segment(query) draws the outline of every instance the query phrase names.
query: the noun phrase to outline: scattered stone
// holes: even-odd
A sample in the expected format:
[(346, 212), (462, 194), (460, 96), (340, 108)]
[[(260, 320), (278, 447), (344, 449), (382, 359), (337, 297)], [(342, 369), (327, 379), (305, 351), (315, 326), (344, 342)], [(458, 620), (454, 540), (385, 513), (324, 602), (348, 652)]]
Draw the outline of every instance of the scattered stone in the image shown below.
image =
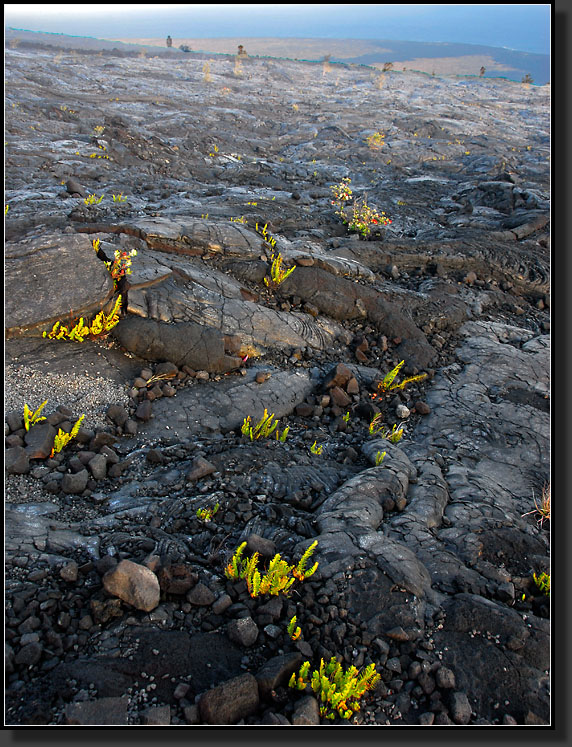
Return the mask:
[(21, 446), (14, 446), (5, 450), (5, 470), (10, 474), (26, 474), (30, 471), (29, 455), (25, 448)]
[(197, 457), (193, 462), (191, 468), (187, 474), (187, 481), (194, 482), (216, 472), (216, 466), (204, 458), (202, 457)]
[(149, 612), (158, 606), (160, 599), (160, 588), (157, 576), (147, 568), (143, 566), (128, 560), (121, 560), (117, 566), (106, 572), (102, 580), (104, 588), (107, 592), (138, 609)]
[(164, 464), (166, 460), (164, 455), (160, 449), (150, 448), (146, 455), (146, 460), (153, 464)]
[(316, 726), (320, 725), (319, 705), (317, 699), (311, 695), (300, 698), (295, 705), (295, 710), (292, 719), (292, 724), (296, 726)]
[(77, 581), (78, 577), (78, 565), (75, 561), (71, 561), (65, 565), (61, 568), (59, 574), (61, 578), (65, 581), (69, 583), (73, 583)]
[(144, 422), (149, 421), (152, 415), (152, 409), (150, 400), (143, 400), (138, 406), (135, 413), (135, 417)]
[(205, 723), (213, 725), (225, 725), (234, 724), (255, 712), (259, 704), (258, 683), (252, 674), (246, 673), (237, 677), (233, 678), (202, 694), (199, 701), (199, 711), (202, 719)]
[(445, 689), (449, 689), (454, 690), (456, 686), (456, 682), (454, 673), (448, 668), (442, 666), (436, 671), (435, 676), (435, 681), (438, 688)]
[(169, 726), (171, 723), (171, 709), (169, 705), (164, 705), (160, 706), (153, 706), (142, 713), (142, 723), (147, 726)]
[(251, 617), (244, 617), (231, 621), (227, 626), (227, 633), (230, 639), (241, 646), (246, 647), (252, 646), (257, 640), (259, 632), (258, 627)]
[(50, 456), (54, 445), (54, 440), (57, 432), (55, 428), (47, 422), (40, 422), (29, 429), (24, 438), (26, 446), (26, 451), (30, 459), (44, 459)]
[(199, 581), (186, 595), (186, 599), (195, 606), (204, 607), (210, 606), (216, 600), (215, 594), (203, 583)]
[(449, 698), (449, 709), (452, 719), (456, 724), (463, 725), (468, 724), (471, 718), (471, 707), (467, 696), (465, 692), (453, 691)]
[(272, 700), (272, 693), (282, 686), (287, 686), (289, 680), (293, 672), (297, 671), (302, 664), (303, 658), (300, 653), (291, 653), (273, 657), (267, 661), (255, 675), (258, 683), (260, 698), (267, 701)]
[(435, 718), (435, 714), (431, 712), (424, 712), (418, 717), (418, 721), (419, 725), (424, 726), (429, 726), (433, 725)]
[(128, 724), (128, 697), (105, 697), (90, 701), (71, 703), (65, 706), (66, 725), (89, 726), (108, 726), (112, 725), (125, 726)]
[(110, 405), (106, 413), (108, 418), (114, 423), (118, 426), (123, 427), (129, 418), (129, 414), (127, 410), (123, 407), (119, 405)]
[(276, 553), (276, 544), (271, 540), (266, 539), (256, 534), (250, 534), (247, 538), (247, 549), (252, 554), (256, 552), (263, 558), (272, 558)]
[(90, 472), (95, 480), (103, 480), (107, 475), (107, 457), (103, 454), (100, 453), (95, 456), (89, 461), (88, 466)]
[(430, 406), (428, 405), (423, 401), (420, 400), (415, 403), (414, 407), (416, 412), (421, 415), (426, 415), (430, 414), (431, 410)]
[(198, 578), (197, 574), (190, 565), (179, 563), (160, 567), (156, 570), (151, 568), (156, 574), (158, 578), (160, 587), (162, 592), (170, 594), (181, 595), (186, 594), (191, 588), (197, 584)]
[(76, 473), (68, 473), (64, 474), (61, 484), (62, 491), (67, 494), (81, 494), (86, 489), (89, 478), (89, 473), (85, 468)]

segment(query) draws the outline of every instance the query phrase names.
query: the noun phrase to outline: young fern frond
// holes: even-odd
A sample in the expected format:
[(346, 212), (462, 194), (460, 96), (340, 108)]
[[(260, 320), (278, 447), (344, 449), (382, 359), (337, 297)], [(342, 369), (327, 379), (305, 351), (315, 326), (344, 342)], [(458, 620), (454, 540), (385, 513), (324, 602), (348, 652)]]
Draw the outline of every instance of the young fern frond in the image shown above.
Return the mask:
[(225, 575), (230, 579), (237, 579), (241, 578), (242, 561), (241, 557), (244, 550), (248, 542), (242, 542), (236, 550), (231, 560), (227, 566), (225, 570)]
[(390, 387), (390, 391), (397, 390), (403, 390), (405, 386), (413, 382), (425, 380), (428, 376), (428, 374), (424, 373), (420, 374), (406, 378), (401, 382)]
[(384, 378), (382, 382), (383, 390), (386, 391), (391, 390), (393, 382), (397, 375), (400, 370), (404, 364), (405, 360), (403, 360), (395, 366)]
[(297, 617), (294, 615), (289, 622), (287, 630), (290, 637), (294, 642), (300, 637), (301, 633), (301, 628), (296, 625)]
[(306, 571), (306, 566), (318, 543), (317, 539), (310, 545), (303, 554), (295, 569), (293, 569), (293, 574), (295, 570), (296, 577), (302, 580), (311, 576), (316, 570), (318, 565), (317, 561), (309, 571)]
[(59, 453), (72, 439), (76, 437), (78, 432), (85, 417), (83, 414), (75, 423), (70, 433), (67, 433), (61, 429), (59, 429), (55, 437), (51, 455), (52, 458), (55, 453)]
[(46, 399), (33, 413), (26, 403), (24, 406), (24, 423), (26, 431), (29, 431), (29, 428), (37, 423), (46, 419), (44, 416), (40, 416), (40, 413), (46, 404), (48, 400)]

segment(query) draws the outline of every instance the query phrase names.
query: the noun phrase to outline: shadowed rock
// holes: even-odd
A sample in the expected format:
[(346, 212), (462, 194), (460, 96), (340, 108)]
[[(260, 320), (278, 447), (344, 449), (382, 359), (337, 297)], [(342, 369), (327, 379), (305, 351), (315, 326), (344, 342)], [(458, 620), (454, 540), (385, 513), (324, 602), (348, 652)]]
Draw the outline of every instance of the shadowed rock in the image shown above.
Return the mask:
[[(6, 332), (8, 336), (23, 334), (40, 334), (57, 320), (68, 326), (67, 321), (92, 311), (99, 311), (109, 299), (113, 290), (113, 282), (109, 273), (101, 261), (97, 259), (90, 240), (86, 236), (70, 234), (50, 234), (7, 244), (5, 254), (5, 288), (6, 292), (5, 319)], [(24, 299), (33, 299), (35, 303), (29, 303)]]
[(113, 335), (124, 348), (146, 360), (155, 361), (170, 361), (181, 367), (185, 365), (194, 369), (212, 372), (226, 372), (239, 367), (242, 359), (225, 354), (224, 338), (220, 331), (191, 322), (183, 322), (168, 324), (153, 320), (134, 317), (129, 317), (120, 321), (113, 330)]

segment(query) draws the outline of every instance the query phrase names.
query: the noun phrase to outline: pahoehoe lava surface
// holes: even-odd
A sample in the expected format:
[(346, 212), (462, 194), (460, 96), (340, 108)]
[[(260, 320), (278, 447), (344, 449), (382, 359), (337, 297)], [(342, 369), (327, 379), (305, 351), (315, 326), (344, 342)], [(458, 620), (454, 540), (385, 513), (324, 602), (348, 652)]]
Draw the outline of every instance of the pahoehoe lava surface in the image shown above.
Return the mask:
[[(550, 88), (491, 79), (376, 70), (364, 66), (163, 50), (159, 52), (59, 39), (57, 47), (13, 37), (6, 43), (6, 130), (6, 417), (6, 725), (71, 726), (493, 725), (550, 725), (550, 598), (535, 581), (550, 573), (550, 521), (534, 511), (550, 482)], [(287, 683), (305, 660), (314, 668), (334, 656), (346, 667), (374, 664), (382, 679), (348, 721), (326, 719), (313, 692), (294, 691)], [(285, 595), (250, 596), (245, 583), (229, 579), (224, 570), (242, 541), (264, 569), (277, 552), (292, 565), (315, 540), (316, 572)], [(392, 220), (364, 237), (350, 230), (337, 213), (331, 187), (349, 178), (353, 195)], [(107, 337), (79, 342), (43, 338), (58, 321), (66, 327), (110, 308), (122, 296), (121, 318)], [(248, 439), (241, 426), (259, 422), (265, 412), (280, 422), (271, 438)], [(131, 269), (115, 286), (105, 263), (133, 251)], [(293, 273), (275, 289), (264, 282), (277, 255)], [(422, 377), (380, 396), (379, 382), (403, 360), (397, 380)], [(58, 429), (68, 434), (82, 414), (81, 428), (65, 449), (51, 452)], [(40, 421), (26, 428), (24, 404), (35, 410), (47, 399)], [(286, 629), (294, 615), (302, 634), (294, 641)], [(405, 434), (396, 444), (384, 437), (394, 426)]]

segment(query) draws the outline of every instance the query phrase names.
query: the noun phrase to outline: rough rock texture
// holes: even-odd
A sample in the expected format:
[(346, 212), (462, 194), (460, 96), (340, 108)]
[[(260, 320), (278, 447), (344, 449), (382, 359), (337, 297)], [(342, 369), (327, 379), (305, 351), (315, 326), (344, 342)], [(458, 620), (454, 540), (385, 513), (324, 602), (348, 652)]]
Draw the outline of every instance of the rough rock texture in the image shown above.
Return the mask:
[[(6, 723), (12, 725), (326, 725), (549, 725), (550, 598), (541, 582), (550, 571), (550, 519), (535, 511), (550, 482), (550, 294), (549, 87), (319, 63), (186, 53), (150, 57), (121, 49), (81, 50), (75, 40), (57, 48), (11, 43), (6, 52), (6, 506)], [(314, 668), (333, 656), (346, 667), (374, 664), (382, 679), (348, 722), (327, 717), (314, 693), (287, 686), (305, 660)], [(313, 542), (312, 576), (295, 582), (290, 594), (251, 596), (244, 580), (229, 578), (229, 563), (241, 543), (263, 574), (276, 554), (291, 566)], [(121, 319), (109, 334), (80, 344), (42, 338), (57, 320), (66, 324), (108, 308), (122, 296)], [(350, 177), (353, 196), (385, 212), (392, 222), (363, 238), (342, 221), (331, 187)], [(51, 453), (55, 432), (69, 433), (83, 413), (82, 428), (60, 453)], [(37, 408), (46, 398), (45, 420), (26, 430), (22, 406)], [(129, 272), (113, 280), (107, 266), (134, 251)], [(283, 283), (272, 282), (272, 263), (278, 257), (292, 272)], [(267, 438), (255, 429), (265, 415), (274, 429)], [(383, 381), (403, 361), (392, 388), (383, 392)]]

